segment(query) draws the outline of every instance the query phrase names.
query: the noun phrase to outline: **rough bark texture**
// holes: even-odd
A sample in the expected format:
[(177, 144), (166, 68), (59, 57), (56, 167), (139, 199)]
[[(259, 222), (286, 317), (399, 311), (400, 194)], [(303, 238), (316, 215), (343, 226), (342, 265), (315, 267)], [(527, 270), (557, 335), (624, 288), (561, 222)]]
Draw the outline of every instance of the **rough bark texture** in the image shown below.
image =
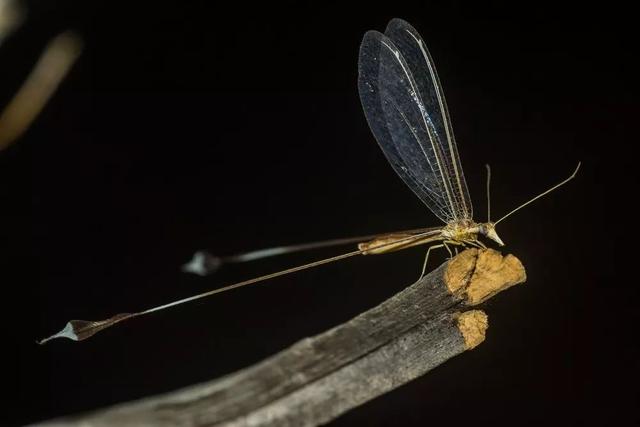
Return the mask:
[(116, 406), (92, 413), (53, 421), (57, 425), (101, 426), (106, 425), (189, 425), (262, 426), (266, 425), (307, 426), (322, 424), (359, 405), (391, 390), (421, 375), (453, 356), (474, 347), (483, 340), (487, 322), (484, 313), (474, 310), (461, 315), (456, 312), (485, 300), (501, 290), (525, 280), (524, 268), (516, 258), (510, 255), (504, 257), (495, 251), (470, 249), (442, 265), (413, 285), (375, 307), (342, 324), (314, 337), (303, 339), (289, 348), (255, 365), (221, 378), (170, 393)]

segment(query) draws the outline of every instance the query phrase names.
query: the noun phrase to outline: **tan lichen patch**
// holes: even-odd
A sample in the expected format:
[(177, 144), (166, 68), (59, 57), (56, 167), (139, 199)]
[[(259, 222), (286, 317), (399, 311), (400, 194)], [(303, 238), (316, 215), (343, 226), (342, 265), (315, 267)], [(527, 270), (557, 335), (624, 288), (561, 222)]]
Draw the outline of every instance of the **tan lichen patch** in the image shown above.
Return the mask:
[(465, 342), (465, 348), (469, 350), (474, 348), (485, 340), (486, 332), (488, 328), (488, 316), (482, 310), (470, 310), (459, 315), (457, 319), (457, 324)]
[(447, 287), (452, 294), (456, 294), (464, 291), (470, 279), (475, 267), (478, 254), (478, 249), (467, 249), (449, 261), (447, 268), (444, 274), (444, 280)]
[(519, 259), (512, 255), (503, 256), (498, 252), (491, 249), (479, 251), (477, 258), (473, 275), (466, 290), (468, 305), (476, 305), (490, 298), (494, 295), (516, 284), (523, 283), (526, 279), (525, 269)]

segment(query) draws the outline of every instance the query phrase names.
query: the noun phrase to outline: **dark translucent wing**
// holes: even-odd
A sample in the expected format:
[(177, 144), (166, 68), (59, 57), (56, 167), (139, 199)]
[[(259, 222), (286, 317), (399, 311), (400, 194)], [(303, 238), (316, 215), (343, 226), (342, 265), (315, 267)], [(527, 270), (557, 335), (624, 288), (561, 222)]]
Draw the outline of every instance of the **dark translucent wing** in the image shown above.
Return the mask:
[(448, 109), (439, 79), (432, 59), (423, 40), (416, 30), (405, 21), (397, 18), (390, 21), (385, 31), (385, 35), (391, 39), (403, 57), (411, 72), (417, 85), (420, 97), (436, 131), (438, 138), (436, 139), (442, 151), (451, 188), (453, 192), (455, 213), (457, 218), (472, 218), (472, 205), (460, 161)]
[(365, 34), (360, 48), (358, 85), (361, 100), (369, 125), (385, 155), (394, 169), (403, 180), (437, 217), (446, 223), (460, 218), (451, 186), (441, 145), (437, 140), (437, 131), (421, 99), (419, 88), (400, 52), (389, 38), (377, 31), (370, 31)]

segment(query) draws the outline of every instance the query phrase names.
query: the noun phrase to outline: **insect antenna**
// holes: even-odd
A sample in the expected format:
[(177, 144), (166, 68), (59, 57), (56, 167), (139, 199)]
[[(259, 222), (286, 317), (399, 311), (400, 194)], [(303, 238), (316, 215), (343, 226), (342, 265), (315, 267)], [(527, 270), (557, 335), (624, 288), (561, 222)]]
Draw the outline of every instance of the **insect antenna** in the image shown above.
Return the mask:
[(577, 162), (579, 163), (574, 171), (569, 177), (545, 191), (529, 200), (511, 211), (494, 223), (495, 226), (500, 222), (519, 210), (524, 207), (528, 205), (534, 201), (548, 194), (573, 179), (576, 175), (581, 165), (581, 162)]
[(490, 189), (491, 173), (491, 169), (489, 164), (485, 164), (485, 165), (487, 172), (486, 190), (487, 198), (487, 222), (491, 222), (490, 217), (491, 217), (490, 212)]

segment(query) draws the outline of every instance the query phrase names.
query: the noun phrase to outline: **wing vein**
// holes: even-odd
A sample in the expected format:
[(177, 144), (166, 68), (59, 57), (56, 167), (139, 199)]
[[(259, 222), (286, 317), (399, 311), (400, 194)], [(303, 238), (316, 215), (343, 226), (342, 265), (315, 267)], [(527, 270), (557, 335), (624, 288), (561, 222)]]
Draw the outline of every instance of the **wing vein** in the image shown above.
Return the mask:
[[(410, 31), (405, 30), (416, 42), (420, 49), (429, 71), (435, 90), (436, 95), (440, 109), (440, 113), (442, 117), (443, 122), (450, 154), (456, 153), (450, 129), (451, 129), (451, 125), (447, 116), (447, 109), (443, 102), (442, 90), (438, 82), (439, 80), (435, 72), (432, 64), (424, 48), (423, 42), (421, 39), (417, 39)], [(464, 211), (468, 213), (468, 208), (463, 194), (462, 193), (462, 183), (456, 159), (452, 159), (453, 170), (456, 180), (457, 187), (460, 193), (459, 196), (461, 203), (462, 201)]]
[[(420, 141), (419, 137), (411, 125), (408, 119), (402, 110), (398, 107), (397, 103), (393, 98), (389, 99), (396, 110), (402, 118), (405, 124), (418, 143)], [(440, 207), (441, 212), (443, 212), (445, 207), (440, 204), (435, 197), (439, 195), (433, 189), (427, 186), (420, 184), (420, 187), (425, 189), (433, 195), (431, 198), (434, 203)], [(430, 160), (424, 151), (424, 150), (421, 146), (421, 149), (425, 155), (425, 157), (430, 168), (434, 174), (436, 173)], [(411, 178), (418, 184), (417, 180), (410, 171), (406, 170), (407, 174), (411, 175)], [(427, 130), (428, 134), (430, 132)]]
[[(446, 166), (438, 145), (435, 141), (431, 130), (425, 116), (425, 109), (417, 89), (413, 81), (413, 76), (405, 66), (402, 61), (400, 52), (390, 46), (383, 40), (380, 42), (391, 51), (400, 65), (404, 73), (411, 88), (411, 96), (418, 107), (432, 148), (437, 161), (442, 183), (444, 187), (450, 207), (450, 211), (454, 219), (458, 219), (458, 214), (455, 207), (451, 192), (449, 178), (446, 174)], [(427, 161), (433, 170), (423, 146), (420, 143), (419, 145)], [(410, 125), (409, 127), (413, 133)]]

